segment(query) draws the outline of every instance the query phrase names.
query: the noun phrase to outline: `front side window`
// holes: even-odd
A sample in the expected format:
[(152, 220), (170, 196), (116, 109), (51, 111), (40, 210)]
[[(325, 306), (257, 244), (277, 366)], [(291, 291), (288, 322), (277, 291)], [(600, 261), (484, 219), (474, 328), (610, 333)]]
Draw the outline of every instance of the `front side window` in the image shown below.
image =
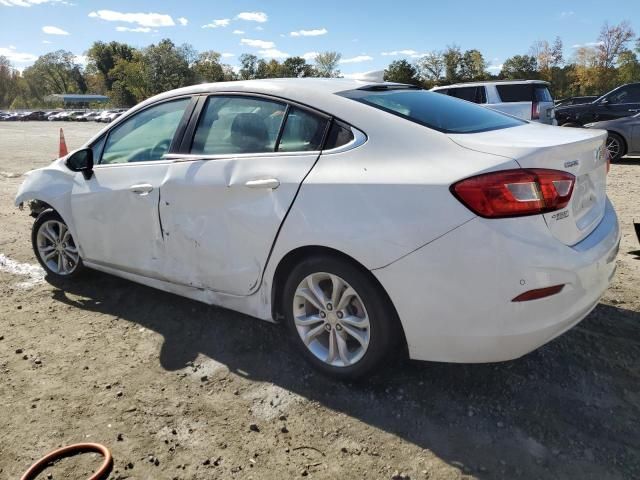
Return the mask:
[(111, 130), (107, 138), (102, 155), (101, 164), (110, 164), (145, 161), (160, 160), (168, 150), (190, 99), (186, 98), (167, 102), (147, 108), (129, 118)]
[(619, 89), (615, 92), (609, 95), (608, 99), (610, 104), (640, 103), (640, 85), (630, 85)]
[(354, 90), (340, 93), (340, 95), (357, 101), (435, 130), (446, 133), (474, 133), (513, 127), (525, 124), (526, 122), (486, 108), (448, 96), (422, 90), (396, 90), (392, 89), (384, 91)]
[(274, 152), (276, 141), (278, 137), (287, 106), (279, 102), (257, 98), (236, 96), (213, 96), (208, 99), (198, 124), (191, 149), (192, 154), (218, 155), (231, 154)]
[(281, 139), (280, 140), (277, 151), (282, 152), (311, 151), (320, 150), (322, 142), (327, 125), (327, 120), (319, 116), (295, 107), (291, 107), (287, 116)]

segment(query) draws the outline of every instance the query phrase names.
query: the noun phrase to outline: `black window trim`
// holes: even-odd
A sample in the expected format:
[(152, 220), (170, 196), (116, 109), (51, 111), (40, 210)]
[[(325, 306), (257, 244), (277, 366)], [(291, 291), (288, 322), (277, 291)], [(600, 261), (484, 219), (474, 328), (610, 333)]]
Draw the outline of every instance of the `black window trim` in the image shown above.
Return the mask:
[[(193, 115), (194, 110), (197, 104), (197, 97), (191, 93), (163, 99), (149, 104), (145, 106), (119, 118), (117, 123), (113, 125), (102, 135), (92, 142), (89, 146), (90, 149), (104, 139), (104, 142), (100, 150), (98, 161), (95, 162), (95, 167), (111, 167), (126, 166), (131, 164), (142, 165), (154, 164), (170, 160), (170, 156), (175, 153), (189, 123)], [(180, 121), (172, 139), (169, 148), (165, 154), (165, 158), (161, 160), (152, 160), (141, 162), (128, 162), (108, 164), (102, 164), (102, 157), (110, 135), (117, 128), (129, 119), (150, 108), (166, 103), (182, 99), (190, 99), (186, 106)]]
[[(171, 154), (171, 158), (178, 161), (209, 160), (236, 158), (251, 158), (269, 156), (295, 156), (324, 153), (323, 149), (333, 120), (338, 118), (328, 113), (313, 107), (279, 96), (253, 92), (219, 91), (197, 94), (200, 98), (194, 111), (177, 152)], [(246, 98), (255, 98), (280, 103), (286, 106), (285, 113), (274, 147), (274, 151), (250, 153), (208, 154), (190, 153), (198, 123), (204, 112), (204, 107), (209, 97), (228, 97), (236, 96)], [(285, 127), (289, 112), (292, 107), (308, 112), (326, 120), (325, 129), (323, 133), (320, 149), (314, 150), (283, 152), (277, 151)], [(351, 124), (340, 120), (351, 127), (352, 131), (356, 130)], [(331, 149), (330, 153), (337, 149)], [(357, 131), (364, 135), (361, 131)]]

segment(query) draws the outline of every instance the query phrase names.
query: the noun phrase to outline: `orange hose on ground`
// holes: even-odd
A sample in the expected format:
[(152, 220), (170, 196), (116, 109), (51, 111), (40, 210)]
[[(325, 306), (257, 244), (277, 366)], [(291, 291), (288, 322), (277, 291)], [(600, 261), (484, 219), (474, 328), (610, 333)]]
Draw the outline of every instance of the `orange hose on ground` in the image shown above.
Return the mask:
[(93, 443), (81, 443), (63, 447), (53, 451), (43, 457), (31, 466), (23, 475), (19, 480), (33, 480), (41, 471), (45, 469), (50, 462), (82, 452), (96, 452), (101, 454), (105, 458), (100, 467), (88, 480), (101, 480), (107, 475), (112, 464), (112, 456), (109, 450), (104, 445)]

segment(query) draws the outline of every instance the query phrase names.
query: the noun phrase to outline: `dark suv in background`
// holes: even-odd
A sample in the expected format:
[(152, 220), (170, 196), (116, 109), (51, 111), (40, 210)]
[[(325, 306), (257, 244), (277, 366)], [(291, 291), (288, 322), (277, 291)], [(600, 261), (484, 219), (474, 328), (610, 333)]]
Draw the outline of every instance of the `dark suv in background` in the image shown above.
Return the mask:
[(607, 93), (590, 103), (556, 107), (555, 114), (558, 125), (565, 126), (582, 126), (587, 123), (609, 120), (630, 116), (640, 112), (640, 83), (633, 83), (621, 86)]

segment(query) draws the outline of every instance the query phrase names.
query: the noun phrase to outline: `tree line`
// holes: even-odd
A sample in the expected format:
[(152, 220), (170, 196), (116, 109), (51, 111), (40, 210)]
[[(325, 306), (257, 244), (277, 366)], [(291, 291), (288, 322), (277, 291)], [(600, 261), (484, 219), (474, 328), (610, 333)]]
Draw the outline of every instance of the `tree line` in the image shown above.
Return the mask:
[[(189, 44), (177, 45), (167, 38), (141, 49), (119, 42), (94, 42), (86, 52), (87, 62), (83, 67), (71, 52), (60, 50), (44, 54), (20, 73), (6, 57), (0, 56), (0, 108), (31, 108), (45, 106), (45, 96), (56, 93), (99, 93), (109, 96), (113, 106), (131, 106), (151, 96), (168, 90), (198, 83), (263, 78), (290, 77), (340, 77), (340, 53), (331, 51), (320, 53), (310, 62), (299, 56), (289, 57), (282, 61), (259, 58), (252, 54), (240, 54), (238, 70), (223, 62), (222, 54), (213, 50), (198, 52)], [(640, 42), (628, 21), (615, 25), (603, 24), (596, 42), (575, 47), (571, 56), (565, 59), (563, 41), (558, 37), (553, 41), (541, 40), (534, 42), (529, 51), (506, 59), (498, 72), (492, 73), (483, 54), (477, 49), (463, 51), (455, 44), (442, 50), (429, 52), (412, 62), (403, 59), (391, 62), (384, 71), (385, 80), (414, 84), (427, 88), (461, 82), (500, 79), (541, 79), (551, 82), (555, 98), (603, 93), (618, 85), (640, 80)]]

